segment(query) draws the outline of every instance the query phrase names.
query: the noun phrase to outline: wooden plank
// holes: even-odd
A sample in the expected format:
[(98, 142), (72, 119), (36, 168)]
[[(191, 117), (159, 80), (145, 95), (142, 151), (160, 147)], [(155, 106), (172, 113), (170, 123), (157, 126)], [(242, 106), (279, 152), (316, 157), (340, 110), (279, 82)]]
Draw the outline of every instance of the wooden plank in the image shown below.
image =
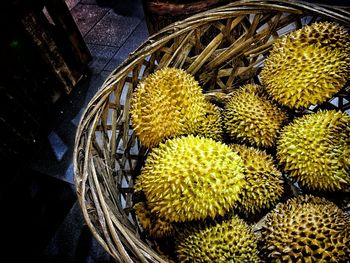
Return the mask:
[(64, 0), (49, 0), (51, 1), (46, 1), (45, 5), (48, 12), (55, 24), (63, 33), (67, 38), (69, 42), (69, 47), (72, 51), (71, 54), (76, 62), (76, 66), (78, 70), (83, 70), (88, 62), (91, 60), (91, 55), (89, 50), (69, 10), (69, 9)]
[(52, 70), (55, 75), (60, 82), (67, 93), (69, 93), (76, 84), (79, 78), (79, 76), (72, 74), (72, 73), (64, 58), (62, 56), (55, 42), (50, 35), (41, 22), (39, 17), (33, 12), (29, 12), (21, 19), (21, 23), (33, 42), (39, 49), (42, 57), (47, 64)]
[[(87, 64), (91, 59), (91, 55), (77, 26), (66, 4), (63, 0), (53, 0), (49, 1), (45, 1), (46, 14), (40, 8), (34, 8), (25, 12), (21, 18), (21, 22), (25, 30), (39, 50), (43, 59), (67, 94), (74, 88), (87, 72)], [(47, 17), (48, 13), (49, 19)]]

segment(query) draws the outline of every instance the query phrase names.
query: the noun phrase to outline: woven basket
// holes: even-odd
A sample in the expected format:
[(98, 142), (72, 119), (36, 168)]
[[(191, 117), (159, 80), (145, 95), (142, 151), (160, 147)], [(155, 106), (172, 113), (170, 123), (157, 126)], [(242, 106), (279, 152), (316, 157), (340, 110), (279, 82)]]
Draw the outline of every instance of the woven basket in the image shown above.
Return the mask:
[[(183, 68), (196, 77), (206, 94), (214, 95), (218, 92), (230, 92), (233, 88), (246, 83), (259, 83), (258, 75), (264, 60), (276, 38), (290, 31), (319, 20), (334, 21), (348, 28), (350, 24), (350, 13), (340, 8), (295, 1), (265, 1), (248, 0), (236, 2), (192, 16), (165, 28), (151, 37), (126, 59), (107, 79), (88, 105), (83, 115), (77, 130), (74, 153), (74, 169), (77, 194), (86, 223), (95, 237), (109, 254), (118, 262), (168, 262), (167, 258), (159, 252), (154, 241), (146, 239), (132, 209), (133, 201), (133, 183), (144, 163), (148, 150), (139, 143), (131, 126), (129, 113), (131, 97), (140, 80), (157, 69), (167, 66)], [(350, 108), (349, 85), (329, 101), (315, 108), (339, 109), (347, 112)]]
[(231, 0), (166, 0), (143, 0), (145, 14), (148, 30), (150, 34), (154, 34), (166, 26), (186, 18), (197, 13), (209, 10), (209, 9), (227, 4)]

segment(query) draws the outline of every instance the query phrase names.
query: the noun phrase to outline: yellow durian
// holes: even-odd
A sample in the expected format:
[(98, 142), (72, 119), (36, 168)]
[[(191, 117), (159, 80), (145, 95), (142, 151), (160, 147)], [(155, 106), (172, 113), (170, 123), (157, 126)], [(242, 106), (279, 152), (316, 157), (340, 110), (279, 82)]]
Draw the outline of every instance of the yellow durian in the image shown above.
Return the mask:
[(174, 235), (175, 229), (174, 225), (159, 217), (153, 214), (150, 210), (146, 202), (140, 202), (135, 204), (133, 208), (134, 208), (135, 212), (140, 223), (144, 230), (152, 237), (156, 238), (160, 238), (172, 236)]
[(208, 102), (205, 107), (205, 113), (206, 113), (197, 130), (194, 134), (201, 137), (211, 138), (217, 141), (221, 141), (222, 139), (223, 134), (222, 121), (222, 109), (215, 105)]
[(163, 68), (148, 76), (140, 82), (132, 97), (130, 113), (133, 127), (142, 144), (148, 147), (153, 147), (168, 138), (184, 134), (192, 134), (196, 132), (201, 122), (205, 115), (205, 110), (206, 102), (200, 86), (193, 76), (181, 69), (171, 68)]
[(259, 259), (257, 245), (257, 238), (250, 227), (242, 220), (234, 215), (231, 219), (215, 225), (204, 228), (194, 228), (192, 232), (179, 240), (176, 248), (177, 256), (180, 262), (228, 262), (260, 262)]
[(290, 124), (283, 129), (277, 144), (277, 157), (285, 172), (302, 186), (312, 190), (333, 191), (343, 189), (350, 186), (350, 116), (344, 113), (332, 110), (330, 111), (323, 111), (297, 118)]
[(333, 23), (321, 22), (307, 26), (283, 36), (274, 43), (272, 50), (265, 62), (262, 71), (260, 75), (262, 83), (271, 97), (281, 104), (293, 108), (307, 108), (312, 105), (323, 103), (341, 89), (350, 77), (350, 36), (344, 28)]
[(264, 96), (262, 87), (257, 85), (247, 84), (232, 94), (225, 107), (224, 115), (225, 125), (225, 129), (231, 139), (238, 143), (246, 143), (254, 146), (267, 148), (274, 146), (279, 131), (287, 120), (287, 116), (285, 112), (271, 102)]
[(323, 198), (306, 195), (290, 199), (285, 203), (281, 203), (271, 212), (267, 216), (262, 231), (263, 253), (267, 259), (267, 262), (350, 262), (350, 217), (333, 203)]
[(276, 167), (272, 156), (268, 154), (264, 151), (242, 145), (234, 144), (230, 146), (233, 151), (237, 152), (243, 160), (245, 169), (246, 180), (246, 184), (243, 188), (240, 199), (237, 206), (238, 209), (248, 215), (257, 213), (264, 209), (270, 208), (276, 204), (281, 197), (284, 191), (283, 186), (284, 181), (283, 180), (282, 174)]
[(145, 166), (140, 175), (136, 181), (135, 189), (144, 191), (149, 207), (154, 214), (170, 222), (179, 222), (209, 218), (214, 218), (219, 215), (223, 215), (233, 207), (238, 199), (240, 191), (245, 183), (243, 171), (243, 162), (237, 153), (235, 153), (226, 145), (208, 138), (196, 137), (191, 135), (187, 137), (181, 137), (167, 140), (165, 143), (161, 143), (158, 148), (154, 148), (147, 158)]

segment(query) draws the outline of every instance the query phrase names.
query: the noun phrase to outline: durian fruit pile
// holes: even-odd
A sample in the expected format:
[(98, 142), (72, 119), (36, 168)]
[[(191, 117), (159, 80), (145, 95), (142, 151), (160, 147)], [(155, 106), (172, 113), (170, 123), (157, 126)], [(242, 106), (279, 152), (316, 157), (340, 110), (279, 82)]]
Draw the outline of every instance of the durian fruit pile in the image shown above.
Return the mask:
[(246, 83), (226, 96), (224, 105), (214, 104), (207, 99), (195, 77), (183, 70), (169, 67), (158, 70), (141, 81), (133, 96), (131, 111), (132, 124), (138, 139), (149, 151), (143, 167), (134, 184), (134, 190), (143, 196), (133, 205), (136, 217), (146, 236), (161, 243), (164, 239), (171, 240), (178, 262), (350, 262), (350, 216), (337, 205), (336, 199), (329, 200), (322, 196), (334, 196), (350, 190), (350, 115), (338, 110), (320, 110), (311, 114), (309, 108), (313, 105), (324, 103), (341, 90), (350, 78), (350, 36), (344, 28), (333, 23), (319, 22), (288, 34), (276, 40), (259, 76), (261, 83)]

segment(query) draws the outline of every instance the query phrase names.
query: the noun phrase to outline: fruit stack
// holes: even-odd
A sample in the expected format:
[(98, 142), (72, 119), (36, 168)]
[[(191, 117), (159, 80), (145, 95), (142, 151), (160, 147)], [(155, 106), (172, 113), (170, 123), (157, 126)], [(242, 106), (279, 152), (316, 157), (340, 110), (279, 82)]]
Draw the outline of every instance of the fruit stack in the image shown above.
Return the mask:
[(324, 103), (342, 89), (350, 77), (350, 36), (344, 28), (334, 23), (318, 22), (304, 27), (276, 40), (259, 76), (260, 83), (247, 83), (224, 97), (224, 105), (214, 104), (207, 99), (195, 77), (183, 70), (169, 67), (158, 70), (141, 81), (133, 96), (131, 114), (133, 127), (141, 143), (150, 149), (144, 166), (134, 185), (134, 190), (141, 193), (142, 198), (133, 205), (138, 221), (148, 237), (157, 240), (167, 239), (172, 241), (178, 262), (259, 262), (263, 260), (270, 262), (350, 262), (350, 216), (333, 202), (323, 196), (349, 191), (350, 187), (350, 116), (345, 112), (330, 110), (308, 111), (311, 107)]

